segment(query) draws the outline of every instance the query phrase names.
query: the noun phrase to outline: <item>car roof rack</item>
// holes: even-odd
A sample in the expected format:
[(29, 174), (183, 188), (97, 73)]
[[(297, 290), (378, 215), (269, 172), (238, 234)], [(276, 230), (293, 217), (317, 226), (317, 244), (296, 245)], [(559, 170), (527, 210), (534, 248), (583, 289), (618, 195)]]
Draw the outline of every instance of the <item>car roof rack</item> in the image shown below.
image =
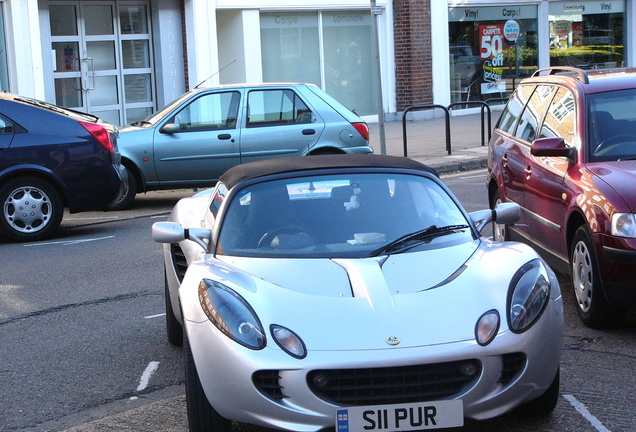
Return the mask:
[(564, 66), (558, 66), (554, 67), (551, 67), (539, 69), (535, 71), (532, 75), (532, 77), (539, 76), (543, 72), (549, 72), (545, 75), (552, 75), (560, 73), (566, 73), (564, 74), (574, 75), (578, 80), (584, 84), (589, 84), (589, 78), (586, 72), (580, 68)]

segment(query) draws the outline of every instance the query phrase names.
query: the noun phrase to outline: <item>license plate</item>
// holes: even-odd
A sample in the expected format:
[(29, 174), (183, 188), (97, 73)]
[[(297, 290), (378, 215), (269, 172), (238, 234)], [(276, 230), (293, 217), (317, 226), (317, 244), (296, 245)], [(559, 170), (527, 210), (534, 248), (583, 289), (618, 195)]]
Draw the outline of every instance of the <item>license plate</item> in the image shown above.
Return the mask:
[(464, 425), (463, 410), (463, 404), (461, 400), (440, 401), (402, 404), (369, 406), (342, 408), (336, 410), (336, 432), (394, 431), (408, 431), (460, 427)]

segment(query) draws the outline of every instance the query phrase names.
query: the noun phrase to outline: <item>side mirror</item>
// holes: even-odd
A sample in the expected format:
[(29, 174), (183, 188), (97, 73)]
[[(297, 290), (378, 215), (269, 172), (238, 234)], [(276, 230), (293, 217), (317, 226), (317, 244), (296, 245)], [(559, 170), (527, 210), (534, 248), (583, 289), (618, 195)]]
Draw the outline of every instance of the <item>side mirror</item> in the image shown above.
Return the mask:
[(531, 145), (531, 154), (534, 156), (561, 157), (566, 157), (569, 161), (574, 162), (576, 151), (573, 147), (566, 146), (563, 138), (557, 137), (552, 137), (550, 138), (543, 138), (535, 140)]
[(152, 237), (154, 241), (162, 243), (177, 243), (184, 240), (192, 240), (202, 247), (207, 252), (209, 252), (211, 243), (211, 230), (200, 228), (183, 228), (179, 223), (173, 222), (155, 222), (152, 227)]
[(513, 224), (519, 220), (521, 212), (520, 206), (515, 203), (501, 203), (493, 210), (482, 210), (470, 213), (469, 215), (472, 222), (479, 233), (491, 222), (496, 222), (500, 224)]
[(161, 128), (161, 132), (164, 133), (169, 134), (173, 134), (178, 132), (181, 131), (181, 127), (179, 124), (173, 123), (167, 123)]
[(182, 228), (181, 224), (174, 222), (155, 222), (152, 227), (152, 237), (155, 242), (164, 243), (177, 243), (186, 239), (186, 230)]

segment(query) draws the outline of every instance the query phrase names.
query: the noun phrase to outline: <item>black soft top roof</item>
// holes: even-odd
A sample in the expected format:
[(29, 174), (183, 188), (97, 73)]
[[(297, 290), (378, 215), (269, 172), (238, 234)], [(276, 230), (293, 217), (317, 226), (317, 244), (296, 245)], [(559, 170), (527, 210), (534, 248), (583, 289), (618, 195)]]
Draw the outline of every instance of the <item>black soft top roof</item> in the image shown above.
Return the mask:
[(426, 172), (437, 176), (435, 170), (421, 163), (408, 158), (402, 157), (366, 154), (340, 154), (336, 155), (322, 155), (276, 158), (242, 164), (232, 167), (219, 178), (229, 189), (244, 181), (270, 175), (300, 171), (337, 169), (342, 168), (383, 168), (413, 170)]

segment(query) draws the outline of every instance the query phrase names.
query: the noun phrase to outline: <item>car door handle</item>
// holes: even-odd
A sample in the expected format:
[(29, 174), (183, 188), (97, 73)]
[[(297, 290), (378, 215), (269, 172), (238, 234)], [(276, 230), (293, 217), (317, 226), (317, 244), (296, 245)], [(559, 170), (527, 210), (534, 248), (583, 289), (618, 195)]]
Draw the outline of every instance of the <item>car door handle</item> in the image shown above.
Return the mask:
[(315, 129), (304, 129), (302, 132), (303, 135), (314, 135), (316, 133)]
[(216, 137), (220, 140), (226, 140), (231, 139), (231, 134), (220, 134)]
[(504, 154), (501, 159), (502, 161), (502, 165), (503, 167), (507, 167), (509, 159), (509, 158), (507, 154)]
[(529, 166), (527, 166), (524, 170), (526, 178), (527, 179), (529, 179), (531, 176), (532, 172), (532, 168)]

